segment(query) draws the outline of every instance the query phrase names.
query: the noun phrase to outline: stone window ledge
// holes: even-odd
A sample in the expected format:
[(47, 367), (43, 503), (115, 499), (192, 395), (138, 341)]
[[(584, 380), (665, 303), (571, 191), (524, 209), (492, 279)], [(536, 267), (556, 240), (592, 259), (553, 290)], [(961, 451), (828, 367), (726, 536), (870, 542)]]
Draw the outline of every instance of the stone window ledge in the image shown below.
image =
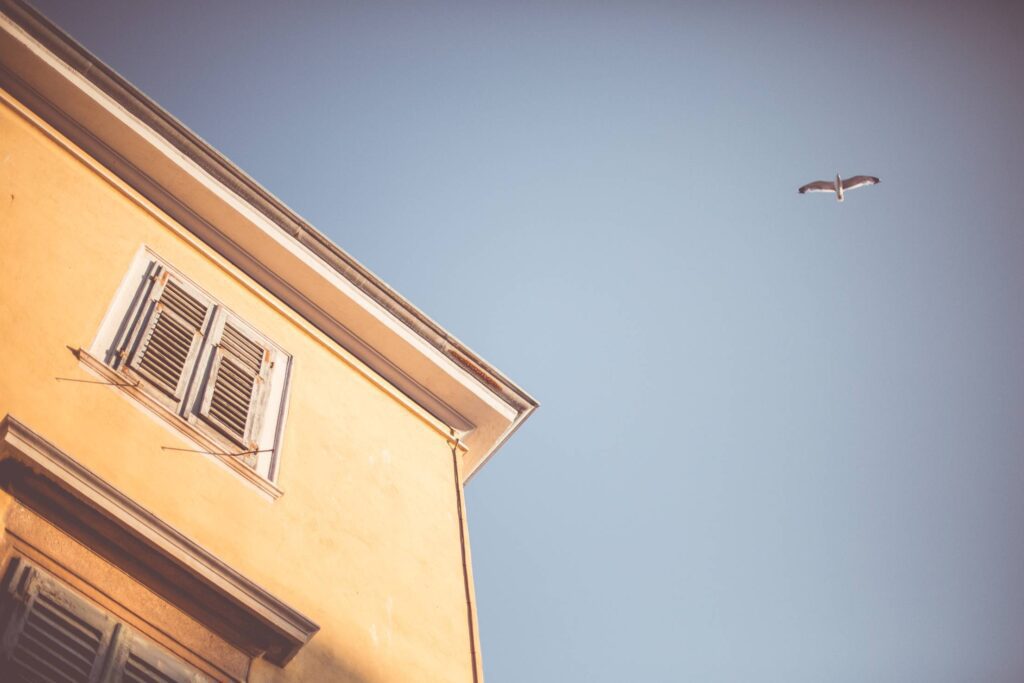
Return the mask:
[(209, 436), (203, 431), (175, 413), (141, 387), (136, 380), (110, 367), (84, 349), (79, 348), (72, 350), (81, 364), (93, 373), (136, 400), (186, 438), (193, 442), (199, 451), (221, 461), (233, 471), (272, 499), (278, 499), (284, 492), (274, 484), (240, 461), (238, 457), (230, 455), (222, 444)]

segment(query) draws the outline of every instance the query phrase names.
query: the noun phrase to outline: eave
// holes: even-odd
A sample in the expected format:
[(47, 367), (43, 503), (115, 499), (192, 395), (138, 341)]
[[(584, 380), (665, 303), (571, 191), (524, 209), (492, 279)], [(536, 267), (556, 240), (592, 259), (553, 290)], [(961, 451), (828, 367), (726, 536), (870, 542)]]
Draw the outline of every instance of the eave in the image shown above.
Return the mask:
[(0, 86), (192, 233), (456, 433), (467, 450), (461, 473), (467, 481), (539, 405), (534, 399), (323, 235), (203, 140), (30, 7), (14, 0), (0, 0)]

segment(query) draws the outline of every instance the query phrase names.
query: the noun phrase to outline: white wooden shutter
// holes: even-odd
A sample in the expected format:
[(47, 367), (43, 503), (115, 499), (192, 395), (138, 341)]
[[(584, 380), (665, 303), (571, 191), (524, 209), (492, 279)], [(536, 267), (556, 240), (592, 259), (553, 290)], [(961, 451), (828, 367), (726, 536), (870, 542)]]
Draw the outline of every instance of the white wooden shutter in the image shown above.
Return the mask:
[(175, 278), (165, 270), (159, 274), (151, 297), (152, 303), (142, 323), (142, 328), (136, 339), (128, 366), (178, 401), (182, 398), (189, 370), (197, 355), (202, 341), (202, 332), (214, 306), (193, 288)]
[[(255, 339), (229, 318), (224, 324), (221, 335), (214, 352), (200, 414), (244, 449), (256, 449), (254, 440), (259, 428), (259, 412), (264, 400), (271, 355), (269, 349)], [(255, 466), (258, 455), (254, 453), (241, 459), (251, 466)]]
[(86, 683), (99, 680), (116, 622), (101, 611), (49, 576), (22, 561), (16, 560), (17, 564), (8, 585), (9, 617), (3, 637), (3, 654), (0, 669), (11, 677), (2, 680)]

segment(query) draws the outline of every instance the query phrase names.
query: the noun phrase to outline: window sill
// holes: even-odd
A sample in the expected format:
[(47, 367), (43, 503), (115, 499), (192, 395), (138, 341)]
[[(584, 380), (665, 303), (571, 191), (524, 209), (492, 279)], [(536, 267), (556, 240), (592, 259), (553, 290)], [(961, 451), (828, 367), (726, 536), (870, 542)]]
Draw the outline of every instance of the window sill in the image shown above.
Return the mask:
[(110, 367), (84, 349), (74, 350), (75, 355), (84, 366), (118, 389), (129, 395), (165, 421), (170, 426), (197, 445), (198, 449), (221, 461), (237, 474), (274, 500), (284, 494), (278, 487), (242, 463), (237, 458), (227, 455), (221, 455), (223, 447), (194, 426), (170, 410), (139, 387), (131, 383), (131, 379)]

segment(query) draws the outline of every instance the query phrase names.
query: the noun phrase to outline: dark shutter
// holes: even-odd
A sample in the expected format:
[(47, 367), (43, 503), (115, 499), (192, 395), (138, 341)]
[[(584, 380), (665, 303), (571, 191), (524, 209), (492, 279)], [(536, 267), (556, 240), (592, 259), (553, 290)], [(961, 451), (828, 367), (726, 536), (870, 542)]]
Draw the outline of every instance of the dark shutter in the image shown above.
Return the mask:
[(213, 307), (198, 292), (178, 281), (165, 271), (159, 275), (153, 296), (153, 302), (146, 315), (141, 332), (137, 337), (129, 366), (175, 399), (181, 399), (187, 376), (187, 371), (193, 363), (202, 341), (202, 331)]
[(115, 622), (100, 610), (48, 576), (23, 561), (15, 560), (9, 576), (7, 596), (9, 603), (6, 610), (8, 619), (3, 638), (3, 660), (0, 669), (12, 677), (3, 680), (87, 683), (98, 679), (104, 656), (110, 644)]
[[(229, 320), (224, 325), (220, 339), (212, 359), (210, 373), (201, 407), (201, 414), (244, 449), (255, 448), (253, 439), (258, 427), (254, 422), (263, 398), (270, 352)], [(254, 467), (257, 459), (256, 454), (242, 458), (248, 464)]]
[(127, 655), (123, 665), (119, 667), (121, 674), (120, 680), (124, 683), (193, 683), (211, 680), (198, 670), (173, 656), (137, 633), (131, 632), (126, 638)]
[(210, 683), (210, 678), (104, 612), (46, 573), (20, 557), (11, 562), (0, 607), (0, 628), (3, 634), (0, 646), (0, 680), (4, 683)]

